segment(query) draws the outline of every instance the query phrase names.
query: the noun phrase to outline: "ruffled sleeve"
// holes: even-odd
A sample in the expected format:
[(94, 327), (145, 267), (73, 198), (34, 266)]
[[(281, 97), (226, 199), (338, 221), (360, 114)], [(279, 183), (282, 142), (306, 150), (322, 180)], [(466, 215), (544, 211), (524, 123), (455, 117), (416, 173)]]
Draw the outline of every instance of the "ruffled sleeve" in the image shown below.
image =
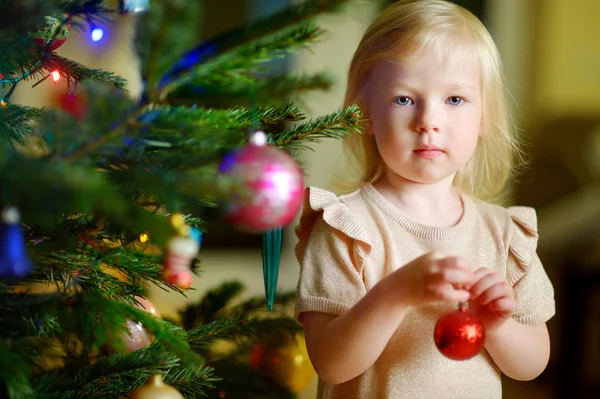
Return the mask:
[(509, 249), (507, 271), (507, 281), (513, 286), (517, 304), (517, 308), (513, 317), (518, 322), (529, 325), (539, 325), (549, 320), (555, 313), (554, 289), (536, 252), (538, 239), (537, 228), (537, 217), (534, 209), (526, 207), (510, 207), (508, 210), (511, 221), (509, 229)]
[(310, 187), (305, 190), (303, 209), (299, 224), (295, 231), (299, 240), (296, 246), (296, 256), (300, 265), (300, 274), (296, 297), (295, 314), (297, 322), (302, 323), (302, 313), (314, 311), (336, 315), (341, 315), (353, 306), (366, 292), (363, 277), (363, 267), (371, 249), (366, 233), (349, 207), (334, 194), (325, 190)]

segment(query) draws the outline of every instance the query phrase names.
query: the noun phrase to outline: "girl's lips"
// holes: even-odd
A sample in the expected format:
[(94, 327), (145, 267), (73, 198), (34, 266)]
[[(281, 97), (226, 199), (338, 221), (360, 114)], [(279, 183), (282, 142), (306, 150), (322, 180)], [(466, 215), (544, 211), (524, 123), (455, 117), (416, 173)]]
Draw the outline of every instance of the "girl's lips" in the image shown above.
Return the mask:
[(419, 150), (414, 150), (414, 153), (418, 156), (423, 158), (430, 159), (440, 156), (444, 154), (444, 151), (443, 151), (439, 149), (417, 149)]

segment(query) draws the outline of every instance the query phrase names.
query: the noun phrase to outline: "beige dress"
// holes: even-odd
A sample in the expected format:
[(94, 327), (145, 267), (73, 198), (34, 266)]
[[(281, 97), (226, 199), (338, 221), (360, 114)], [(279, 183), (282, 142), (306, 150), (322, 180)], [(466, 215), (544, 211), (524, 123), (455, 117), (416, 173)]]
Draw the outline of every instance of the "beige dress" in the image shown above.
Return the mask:
[[(420, 224), (399, 211), (370, 184), (361, 189), (339, 197), (325, 189), (307, 188), (302, 216), (296, 231), (299, 241), (296, 247), (296, 254), (301, 266), (295, 313), (297, 322), (302, 323), (302, 312), (319, 312), (340, 315), (347, 311), (379, 281), (395, 270), (427, 252), (434, 250), (467, 258), (478, 268), (487, 267), (503, 275), (514, 288), (518, 306), (513, 318), (523, 324), (536, 325), (546, 322), (555, 312), (553, 288), (536, 253), (537, 239), (536, 215), (532, 208), (520, 207), (505, 208), (462, 196), (464, 211), (460, 221), (452, 227), (434, 227)], [(439, 302), (432, 305), (410, 309), (378, 360), (361, 375), (343, 384), (331, 386), (319, 380), (318, 399), (360, 399), (440, 398), (483, 399), (502, 398), (501, 373), (486, 352), (466, 361), (451, 361), (439, 353), (433, 342), (433, 329), (438, 318), (445, 313), (457, 309), (455, 305)]]

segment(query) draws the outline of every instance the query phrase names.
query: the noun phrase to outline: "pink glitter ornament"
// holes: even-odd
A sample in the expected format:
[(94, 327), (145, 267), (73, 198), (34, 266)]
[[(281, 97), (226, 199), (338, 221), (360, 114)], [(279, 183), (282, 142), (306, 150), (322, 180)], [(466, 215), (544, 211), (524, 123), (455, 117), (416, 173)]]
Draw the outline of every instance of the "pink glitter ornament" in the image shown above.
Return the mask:
[(302, 171), (294, 159), (281, 149), (267, 145), (267, 140), (265, 132), (257, 131), (250, 137), (250, 144), (227, 155), (222, 162), (219, 169), (221, 176), (231, 178), (234, 183), (232, 193), (232, 197), (225, 210), (227, 220), (241, 230), (258, 234), (287, 225), (293, 220), (301, 206), (304, 187), (304, 181)]

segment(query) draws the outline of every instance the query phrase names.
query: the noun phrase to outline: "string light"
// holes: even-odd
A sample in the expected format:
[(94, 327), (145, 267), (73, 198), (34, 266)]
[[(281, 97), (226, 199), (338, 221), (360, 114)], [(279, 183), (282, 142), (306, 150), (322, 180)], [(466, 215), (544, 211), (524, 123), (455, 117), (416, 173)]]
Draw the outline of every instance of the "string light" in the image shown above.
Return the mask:
[(60, 72), (58, 70), (54, 70), (52, 73), (52, 77), (55, 82), (58, 82), (56, 81), (60, 80)]
[(102, 28), (94, 28), (91, 33), (91, 37), (94, 42), (96, 42), (100, 41), (103, 37), (104, 33)]
[(33, 69), (29, 71), (27, 71), (21, 76), (14, 78), (10, 78), (8, 79), (4, 77), (4, 75), (0, 76), (0, 84), (12, 84), (17, 83), (26, 78), (34, 72), (41, 66), (42, 62), (41, 60), (38, 60), (35, 65)]

